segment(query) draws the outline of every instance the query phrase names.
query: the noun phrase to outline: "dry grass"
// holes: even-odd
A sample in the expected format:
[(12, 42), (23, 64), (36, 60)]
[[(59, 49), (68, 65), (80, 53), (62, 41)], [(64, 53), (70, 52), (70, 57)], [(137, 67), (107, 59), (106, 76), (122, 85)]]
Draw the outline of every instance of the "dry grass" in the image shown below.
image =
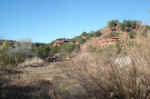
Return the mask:
[[(100, 53), (94, 53), (90, 54), (90, 53), (79, 58), (74, 59), (70, 62), (65, 62), (60, 64), (61, 67), (63, 67), (62, 69), (69, 79), (76, 79), (84, 88), (89, 99), (93, 98), (98, 99), (149, 99), (150, 97), (150, 77), (149, 79), (150, 73), (150, 63), (149, 61), (150, 57), (150, 53), (149, 49), (150, 47), (148, 43), (149, 39), (150, 38), (143, 38), (139, 40), (137, 37), (137, 39), (133, 41), (136, 41), (138, 45), (132, 46), (132, 50), (130, 45), (129, 47), (128, 45), (129, 49), (122, 49), (122, 52), (126, 52), (126, 54), (122, 53), (118, 54), (116, 54), (114, 50), (106, 51), (104, 51)], [(126, 55), (132, 59), (132, 63), (130, 65), (126, 66), (120, 67), (114, 64), (113, 65), (113, 60), (117, 57), (122, 55)], [(125, 43), (128, 44), (128, 42)]]
[[(103, 51), (99, 52), (85, 53), (87, 54), (77, 56), (70, 61), (67, 61), (51, 64), (49, 66), (37, 67), (30, 67), (24, 68), (24, 74), (22, 74), (19, 81), (28, 81), (27, 87), (28, 85), (32, 83), (30, 82), (37, 80), (35, 81), (42, 80), (47, 80), (50, 82), (50, 86), (46, 93), (46, 96), (37, 96), (38, 92), (40, 90), (44, 90), (48, 88), (46, 87), (42, 87), (45, 89), (40, 89), (41, 87), (43, 84), (35, 84), (35, 86), (40, 86), (40, 88), (38, 89), (37, 87), (36, 99), (150, 99), (150, 60), (150, 53), (149, 48), (150, 50), (150, 45), (147, 43), (150, 41), (149, 38), (138, 38), (138, 37), (133, 41), (137, 41), (135, 45), (128, 45), (129, 41), (125, 42), (125, 44), (129, 48), (123, 49), (118, 55), (116, 48), (112, 48), (104, 49)], [(127, 56), (131, 58), (132, 62), (131, 64), (121, 67), (120, 67), (113, 62), (116, 58), (122, 56)], [(35, 97), (33, 98), (28, 98), (31, 99), (35, 99)], [(42, 93), (39, 92), (39, 94), (44, 94)], [(18, 98), (21, 99), (25, 99), (23, 98)], [(126, 52), (126, 54), (123, 53)], [(26, 83), (21, 83), (24, 84)], [(10, 94), (5, 94), (8, 95)], [(9, 99), (11, 98), (6, 98)]]
[(33, 66), (37, 67), (38, 66), (44, 65), (45, 61), (44, 63), (44, 59), (43, 61), (42, 59), (37, 57), (33, 57), (33, 58), (26, 59), (24, 62), (18, 65), (20, 69), (22, 67)]

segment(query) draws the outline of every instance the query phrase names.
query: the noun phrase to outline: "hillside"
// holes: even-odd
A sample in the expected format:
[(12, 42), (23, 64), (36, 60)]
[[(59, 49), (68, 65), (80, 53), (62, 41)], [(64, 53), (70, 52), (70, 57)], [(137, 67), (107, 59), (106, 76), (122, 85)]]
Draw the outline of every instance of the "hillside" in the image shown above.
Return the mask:
[(71, 39), (61, 38), (54, 41), (48, 44), (38, 43), (33, 43), (29, 41), (18, 42), (14, 41), (1, 41), (0, 52), (0, 98), (3, 99), (69, 99), (150, 99), (150, 81), (149, 77), (150, 73), (150, 65), (149, 61), (150, 57), (150, 52), (149, 50), (150, 46), (148, 42), (150, 41), (150, 26), (144, 25), (137, 21), (133, 21), (127, 20), (120, 22), (116, 20), (111, 20), (113, 21), (108, 22), (108, 26), (94, 32), (90, 33), (83, 32), (80, 36), (75, 37)]
[[(101, 48), (105, 48), (110, 46), (111, 45), (115, 45), (118, 41), (122, 42), (125, 41), (130, 38), (131, 39), (137, 38), (136, 37), (136, 35), (139, 34), (143, 36), (146, 36), (148, 31), (149, 31), (150, 27), (146, 25), (142, 25), (140, 21), (134, 21), (126, 20), (122, 22), (120, 22), (117, 20), (113, 20), (109, 22), (108, 21), (108, 25), (102, 29), (98, 30), (94, 32), (89, 32), (91, 33), (84, 32), (79, 36), (75, 37), (71, 39), (64, 38), (60, 38), (47, 44), (41, 43), (33, 43), (30, 41), (29, 40), (15, 41), (7, 41), (9, 42), (9, 46), (13, 47), (13, 48), (26, 45), (32, 47), (33, 53), (37, 56), (45, 60), (53, 61), (53, 56), (54, 58), (58, 56), (62, 58), (60, 59), (70, 58), (76, 55), (81, 52), (82, 54), (86, 53), (88, 49)], [(0, 44), (2, 44), (3, 40)], [(32, 45), (30, 44), (32, 43)]]

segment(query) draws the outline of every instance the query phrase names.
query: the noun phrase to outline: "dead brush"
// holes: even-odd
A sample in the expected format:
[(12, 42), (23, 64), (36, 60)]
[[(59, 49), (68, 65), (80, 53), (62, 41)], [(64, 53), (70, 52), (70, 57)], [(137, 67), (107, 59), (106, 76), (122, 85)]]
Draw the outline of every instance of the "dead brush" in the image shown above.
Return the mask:
[(114, 50), (107, 51), (104, 51), (100, 53), (92, 53), (77, 59), (74, 59), (70, 62), (65, 62), (60, 64), (63, 68), (62, 67), (63, 72), (67, 75), (69, 79), (74, 79), (76, 80), (83, 86), (87, 93), (87, 99), (93, 99), (91, 98), (100, 99), (149, 99), (150, 97), (150, 71), (149, 73), (150, 65), (150, 61), (149, 63), (150, 55), (150, 51), (148, 50), (150, 47), (146, 42), (149, 40), (144, 38), (145, 40), (138, 41), (138, 45), (137, 46), (133, 46), (133, 50), (128, 50), (124, 51), (128, 53), (124, 54), (128, 56), (132, 59), (132, 63), (126, 66), (120, 67), (115, 64), (114, 65), (112, 61), (119, 55), (115, 54)]

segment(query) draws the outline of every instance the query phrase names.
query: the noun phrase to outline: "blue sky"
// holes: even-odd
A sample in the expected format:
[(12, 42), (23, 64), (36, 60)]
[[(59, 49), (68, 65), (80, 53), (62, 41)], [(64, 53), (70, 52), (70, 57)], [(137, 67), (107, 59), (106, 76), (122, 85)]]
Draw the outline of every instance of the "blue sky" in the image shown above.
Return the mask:
[(70, 38), (79, 35), (83, 32), (88, 32), (92, 31), (97, 30), (106, 26), (107, 22), (113, 19), (118, 19), (122, 21), (122, 20), (127, 19), (136, 20), (140, 20), (148, 24), (150, 21), (150, 0), (0, 0), (0, 37), (4, 39), (10, 39), (15, 40), (27, 38), (32, 38), (33, 42), (44, 42), (48, 43), (57, 38), (63, 38), (61, 37)]

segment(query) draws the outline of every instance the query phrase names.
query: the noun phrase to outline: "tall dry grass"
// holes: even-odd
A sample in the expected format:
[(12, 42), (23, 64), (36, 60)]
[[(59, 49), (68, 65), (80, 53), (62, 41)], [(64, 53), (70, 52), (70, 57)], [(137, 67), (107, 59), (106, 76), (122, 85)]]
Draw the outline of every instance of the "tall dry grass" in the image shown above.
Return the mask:
[[(129, 39), (128, 41), (124, 42), (127, 47), (128, 48), (122, 49), (121, 48), (121, 52), (118, 54), (116, 48), (112, 48), (99, 52), (93, 52), (88, 54), (81, 57), (78, 57), (74, 59), (73, 58), (71, 62), (64, 62), (60, 64), (59, 64), (63, 71), (68, 77), (68, 81), (73, 79), (77, 81), (83, 87), (86, 92), (85, 97), (88, 99), (150, 99), (150, 49), (150, 45), (147, 43), (150, 41), (149, 37), (145, 38), (145, 37), (138, 38), (137, 36), (137, 38), (133, 40)], [(129, 56), (132, 61), (133, 62), (128, 65), (122, 66), (121, 67), (116, 64), (113, 62), (116, 58), (122, 56)], [(128, 44), (131, 43), (133, 42), (136, 44)]]
[[(102, 50), (89, 53), (82, 55), (77, 56), (70, 61), (66, 61), (57, 63), (55, 65), (61, 69), (59, 76), (58, 75), (51, 81), (51, 85), (49, 86), (50, 90), (47, 90), (47, 85), (43, 87), (42, 86), (44, 85), (42, 84), (38, 86), (41, 86), (42, 93), (38, 92), (39, 89), (34, 92), (37, 92), (35, 96), (34, 98), (30, 97), (30, 98), (28, 96), (28, 99), (40, 99), (150, 99), (150, 46), (148, 42), (150, 42), (150, 36), (144, 37), (137, 35), (136, 39), (129, 39), (124, 42), (118, 44), (122, 44), (117, 47), (113, 47), (107, 48)], [(123, 56), (128, 56), (133, 61), (129, 64), (120, 66), (114, 63), (115, 59), (119, 57), (125, 57)], [(40, 95), (42, 96), (36, 97), (36, 95), (37, 95), (41, 94)], [(65, 74), (65, 76), (61, 76), (61, 74)], [(47, 95), (43, 96), (43, 92)], [(118, 51), (118, 47), (122, 48), (119, 48), (119, 54)], [(125, 46), (127, 47), (122, 47), (123, 46), (121, 45)], [(34, 89), (34, 88), (31, 87), (31, 89)], [(32, 94), (32, 90), (30, 91)], [(23, 94), (26, 93), (25, 91)], [(46, 93), (45, 91), (46, 88)], [(6, 98), (9, 99), (11, 98)]]

